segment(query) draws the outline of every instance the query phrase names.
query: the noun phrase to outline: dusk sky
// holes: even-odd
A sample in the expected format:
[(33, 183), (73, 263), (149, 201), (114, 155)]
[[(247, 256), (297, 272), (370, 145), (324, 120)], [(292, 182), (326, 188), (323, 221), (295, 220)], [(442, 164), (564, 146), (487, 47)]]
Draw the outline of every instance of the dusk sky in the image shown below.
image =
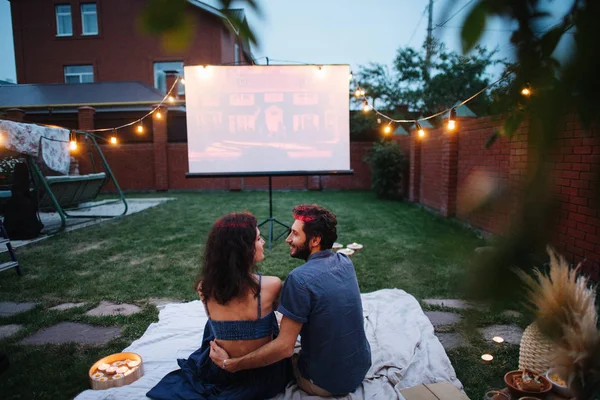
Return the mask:
[[(404, 46), (420, 47), (426, 35), (427, 23), (426, 8), (429, 0), (378, 0), (369, 2), (362, 0), (262, 0), (264, 14), (262, 20), (248, 12), (249, 22), (258, 34), (261, 47), (252, 49), (256, 58), (268, 56), (273, 62), (286, 61), (321, 64), (350, 64), (352, 69), (370, 62), (390, 64), (398, 48)], [(469, 10), (476, 2), (472, 0), (435, 0), (433, 25), (444, 25), (433, 30), (435, 37), (444, 42), (452, 50), (460, 51), (460, 27)], [(16, 80), (9, 0), (0, 0), (0, 52), (3, 56), (0, 62), (0, 79)], [(512, 54), (507, 27), (502, 21), (496, 20), (490, 24), (481, 44), (490, 48), (499, 47), (501, 57), (511, 58)], [(553, 15), (540, 23), (542, 30), (558, 22), (558, 17), (572, 4), (573, 0), (545, 0), (544, 4)], [(446, 10), (446, 5), (451, 2), (457, 5), (451, 10)], [(207, 0), (208, 4), (215, 5), (217, 1)], [(265, 59), (259, 59), (258, 63), (263, 64)], [(463, 10), (454, 15), (464, 5)], [(490, 73), (498, 74), (499, 70)]]

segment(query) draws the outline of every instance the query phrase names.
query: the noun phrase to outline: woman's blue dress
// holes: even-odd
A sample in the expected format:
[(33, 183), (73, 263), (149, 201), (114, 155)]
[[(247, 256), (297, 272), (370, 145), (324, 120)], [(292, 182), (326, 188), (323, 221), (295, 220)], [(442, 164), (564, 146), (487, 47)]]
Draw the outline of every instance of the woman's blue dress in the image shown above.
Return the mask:
[[(231, 373), (224, 370), (213, 363), (209, 356), (210, 350), (210, 341), (216, 339), (213, 330), (210, 319), (206, 324), (201, 348), (191, 354), (188, 359), (177, 359), (180, 369), (169, 373), (153, 388), (147, 393), (148, 397), (157, 400), (231, 400), (238, 399), (242, 400), (265, 399), (271, 398), (284, 391), (293, 376), (290, 359), (285, 359), (265, 367)], [(264, 318), (272, 319), (274, 337), (279, 333), (275, 316), (273, 312)]]

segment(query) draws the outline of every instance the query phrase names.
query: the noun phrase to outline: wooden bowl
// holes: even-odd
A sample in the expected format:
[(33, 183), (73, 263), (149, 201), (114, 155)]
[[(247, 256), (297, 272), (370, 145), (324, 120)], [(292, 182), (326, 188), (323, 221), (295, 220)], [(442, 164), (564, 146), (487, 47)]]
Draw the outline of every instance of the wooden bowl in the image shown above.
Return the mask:
[[(102, 390), (114, 387), (124, 386), (132, 383), (144, 375), (142, 358), (136, 353), (125, 352), (123, 353), (118, 353), (110, 355), (99, 360), (93, 364), (88, 373), (90, 382), (90, 387), (94, 390)], [(126, 361), (124, 360), (140, 361), (137, 367), (133, 372), (118, 379), (112, 379), (112, 377), (105, 381), (101, 381), (97, 380), (92, 377), (97, 371), (98, 367), (102, 364), (111, 364), (117, 361)]]
[(514, 370), (516, 371), (511, 371), (505, 374), (504, 379), (506, 385), (512, 397), (516, 398), (527, 397), (532, 397), (536, 398), (541, 399), (545, 398), (552, 388), (551, 382), (544, 376), (540, 376), (540, 380), (542, 383), (542, 390), (539, 392), (528, 391), (519, 389), (514, 385), (513, 380), (515, 376), (522, 375), (523, 371), (521, 370)]

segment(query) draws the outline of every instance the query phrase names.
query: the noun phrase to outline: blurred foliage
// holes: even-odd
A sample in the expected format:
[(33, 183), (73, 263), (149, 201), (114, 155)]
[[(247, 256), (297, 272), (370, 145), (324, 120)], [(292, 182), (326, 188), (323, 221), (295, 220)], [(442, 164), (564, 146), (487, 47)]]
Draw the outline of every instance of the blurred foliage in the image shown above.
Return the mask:
[[(194, 26), (195, 20), (190, 16), (188, 7), (195, 7), (187, 0), (148, 0), (140, 17), (139, 22), (142, 31), (154, 35), (159, 36), (165, 49), (172, 52), (179, 52), (185, 50), (194, 39)], [(238, 33), (242, 41), (256, 47), (260, 46), (256, 36), (245, 19), (238, 14), (232, 6), (233, 0), (217, 0), (218, 10), (228, 19), (232, 26)], [(244, 8), (244, 12), (251, 9), (258, 17), (262, 17), (262, 9), (257, 0), (237, 0), (238, 8)]]
[[(432, 47), (432, 59), (429, 71), (425, 65), (425, 49), (417, 50), (410, 47), (398, 48), (392, 68), (378, 63), (361, 66), (357, 74), (357, 81), (366, 92), (367, 97), (376, 99), (385, 108), (391, 109), (400, 104), (407, 104), (411, 110), (420, 109), (423, 115), (430, 115), (453, 106), (458, 101), (469, 97), (489, 85), (490, 80), (487, 74), (488, 68), (502, 62), (495, 58), (496, 52), (477, 46), (474, 52), (468, 55), (463, 55), (447, 50), (443, 44), (434, 43)], [(492, 101), (492, 93), (486, 93), (469, 102), (469, 107), (478, 115), (489, 115)]]
[(371, 176), (372, 188), (379, 198), (397, 199), (402, 198), (403, 194), (401, 191), (402, 185), (403, 173), (408, 167), (406, 158), (398, 143), (391, 141), (382, 140), (374, 143), (371, 151), (364, 157), (364, 161), (370, 165), (372, 172)]

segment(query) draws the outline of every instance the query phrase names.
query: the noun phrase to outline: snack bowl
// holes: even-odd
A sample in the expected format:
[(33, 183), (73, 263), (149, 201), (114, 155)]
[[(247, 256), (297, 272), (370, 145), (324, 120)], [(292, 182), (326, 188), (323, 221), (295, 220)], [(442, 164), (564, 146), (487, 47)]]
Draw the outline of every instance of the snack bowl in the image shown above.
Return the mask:
[[(144, 373), (142, 358), (138, 354), (129, 352), (123, 352), (110, 355), (99, 360), (93, 364), (88, 373), (91, 388), (95, 390), (102, 390), (114, 387), (118, 387), (130, 384), (140, 378)], [(106, 371), (111, 368), (110, 372), (99, 371), (99, 367), (111, 365)], [(119, 367), (127, 368), (127, 371), (118, 372)], [(132, 367), (132, 369), (123, 366), (128, 365), (127, 360)]]
[(557, 372), (557, 368), (550, 368), (546, 374), (546, 378), (551, 382), (554, 392), (563, 397), (570, 398), (574, 396), (572, 392), (568, 387), (566, 380), (562, 379), (562, 378)]
[(334, 242), (332, 246), (332, 250), (338, 250), (343, 248), (344, 247), (341, 243), (335, 242)]
[(528, 397), (532, 397), (541, 399), (545, 398), (547, 394), (551, 391), (552, 387), (552, 383), (545, 377), (541, 375), (534, 374), (529, 371), (526, 371), (534, 375), (540, 380), (541, 386), (540, 391), (533, 391), (521, 389), (518, 388), (515, 382), (515, 378), (523, 375), (524, 370), (514, 370), (506, 373), (504, 377), (504, 381), (508, 389), (511, 396), (515, 398)]

